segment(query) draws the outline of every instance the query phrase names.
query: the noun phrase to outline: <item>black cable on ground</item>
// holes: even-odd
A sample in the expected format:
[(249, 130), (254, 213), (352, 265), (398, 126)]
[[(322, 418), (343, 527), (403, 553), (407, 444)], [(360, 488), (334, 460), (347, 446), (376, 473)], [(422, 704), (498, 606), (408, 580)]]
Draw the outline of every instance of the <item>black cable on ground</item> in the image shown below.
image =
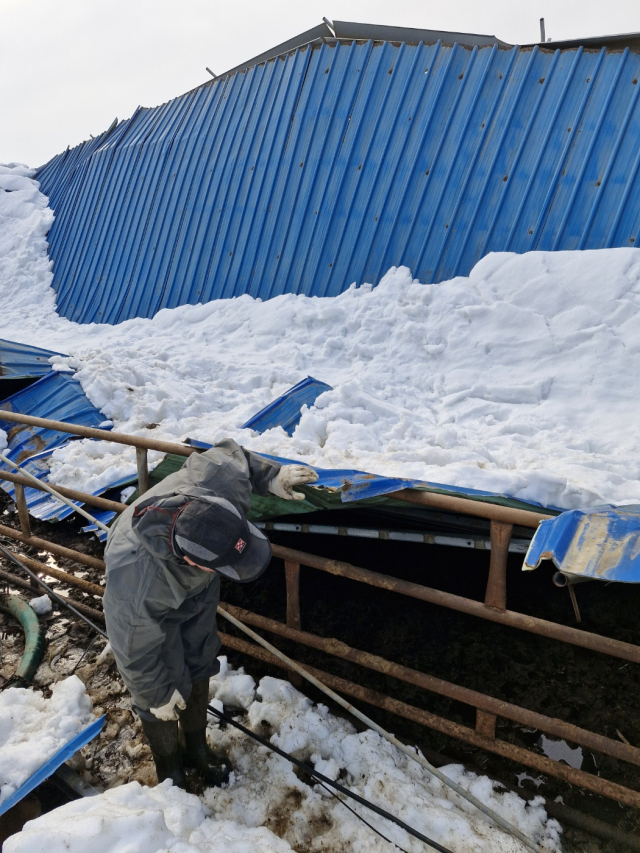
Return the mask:
[(211, 705), (207, 705), (210, 713), (241, 731), (271, 751), (286, 759), (308, 775), (326, 785), (334, 788), (341, 793), (395, 824), (430, 847), (442, 853), (453, 853), (449, 849), (430, 839), (401, 820), (388, 812), (354, 793), (347, 788), (323, 775), (314, 768), (295, 758), (244, 726), (223, 712), (216, 709)]
[(97, 633), (108, 640), (107, 634), (82, 614), (67, 601), (56, 593), (32, 571), (13, 554), (0, 544), (0, 553), (4, 554), (8, 559), (14, 563), (26, 573), (50, 596), (59, 604), (67, 609), (83, 621)]

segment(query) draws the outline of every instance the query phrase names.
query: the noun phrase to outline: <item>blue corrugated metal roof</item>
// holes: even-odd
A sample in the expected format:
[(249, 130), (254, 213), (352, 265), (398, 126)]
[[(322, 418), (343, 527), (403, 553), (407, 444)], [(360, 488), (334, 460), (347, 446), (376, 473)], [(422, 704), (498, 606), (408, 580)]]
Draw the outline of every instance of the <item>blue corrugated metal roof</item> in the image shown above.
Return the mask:
[(248, 293), (265, 299), (286, 292), (336, 296), (353, 282), (376, 282), (393, 265), (407, 264), (422, 282), (438, 282), (469, 271), (487, 252), (597, 248), (636, 245), (640, 232), (640, 56), (630, 52), (447, 46), (353, 41), (310, 46), (225, 78), (154, 109), (142, 109), (108, 135), (57, 157), (37, 174), (57, 214), (49, 236), (60, 313), (75, 320), (117, 322), (136, 316), (153, 316), (159, 309)]
[[(55, 449), (74, 439), (67, 433), (2, 420), (2, 409), (29, 415), (63, 421), (84, 426), (97, 427), (104, 423), (105, 417), (87, 399), (80, 384), (72, 375), (67, 373), (51, 372), (28, 388), (0, 402), (0, 426), (8, 435), (8, 447), (4, 452), (6, 456), (33, 475), (46, 481), (49, 475), (50, 457)], [(29, 514), (42, 520), (61, 520), (74, 511), (51, 496), (34, 488), (24, 487)], [(15, 500), (15, 488), (13, 483), (1, 480), (1, 472), (9, 466), (0, 461), (0, 487)]]
[(311, 375), (297, 384), (249, 419), (241, 428), (250, 428), (260, 433), (279, 425), (291, 436), (301, 417), (301, 410), (304, 405), (311, 406), (320, 394), (332, 390), (332, 386), (315, 379)]
[(631, 505), (618, 507), (609, 506), (583, 510), (566, 511), (554, 519), (543, 521), (537, 529), (526, 556), (523, 568), (529, 570), (537, 568), (542, 560), (550, 559), (561, 572), (599, 580), (640, 583), (640, 506)]
[[(34, 378), (48, 374), (51, 370), (49, 359), (54, 356), (63, 354), (11, 341), (0, 339), (0, 380), (7, 378), (12, 379)], [(0, 395), (2, 386), (0, 381)]]

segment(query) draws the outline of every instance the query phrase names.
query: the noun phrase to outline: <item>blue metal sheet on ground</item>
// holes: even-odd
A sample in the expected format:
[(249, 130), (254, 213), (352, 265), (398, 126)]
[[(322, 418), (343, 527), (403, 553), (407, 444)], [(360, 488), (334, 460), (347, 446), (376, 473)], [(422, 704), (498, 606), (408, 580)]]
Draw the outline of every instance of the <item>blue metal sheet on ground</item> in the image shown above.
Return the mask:
[(132, 317), (152, 317), (161, 309), (247, 294), (264, 300), (286, 293), (334, 297), (356, 282), (376, 284), (391, 266), (406, 265), (421, 282), (436, 283), (467, 274), (488, 252), (638, 247), (640, 237), (640, 55), (630, 50), (552, 49), (353, 40), (313, 44), (214, 81), (153, 109), (140, 109), (112, 130), (54, 158), (36, 174), (56, 214), (48, 239), (60, 314), (80, 322), (120, 322)]
[(640, 583), (640, 504), (618, 507), (608, 506), (582, 510), (570, 510), (553, 519), (542, 521), (536, 531), (526, 556), (523, 569), (530, 570), (537, 568), (542, 560), (550, 559), (561, 572), (602, 580), (632, 583)]
[(312, 406), (319, 395), (327, 391), (333, 390), (332, 386), (308, 376), (249, 419), (241, 428), (250, 428), (260, 433), (279, 425), (291, 436), (301, 417), (301, 410), (304, 405)]
[(51, 357), (63, 354), (7, 340), (0, 339), (0, 395), (2, 391), (2, 379), (18, 379), (33, 378), (47, 375), (52, 369), (49, 361)]
[(10, 809), (48, 778), (66, 761), (80, 749), (96, 737), (102, 729), (107, 715), (103, 715), (79, 733), (60, 749), (49, 759), (19, 788), (6, 800), (0, 806), (0, 816)]

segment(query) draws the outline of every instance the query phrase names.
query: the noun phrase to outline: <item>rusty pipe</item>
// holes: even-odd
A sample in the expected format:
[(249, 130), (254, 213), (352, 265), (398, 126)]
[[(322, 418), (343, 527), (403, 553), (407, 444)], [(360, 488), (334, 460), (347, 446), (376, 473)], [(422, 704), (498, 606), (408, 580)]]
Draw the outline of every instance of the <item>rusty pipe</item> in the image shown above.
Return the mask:
[[(59, 486), (53, 483), (55, 490), (65, 497), (94, 506), (101, 509), (118, 513), (123, 512), (128, 506), (123, 503), (109, 500), (83, 492)], [(4, 480), (32, 488), (37, 489), (37, 486), (30, 480), (22, 475), (4, 470), (0, 470), (0, 482)]]
[[(22, 579), (10, 572), (0, 569), (0, 579), (5, 580), (6, 582), (30, 592), (33, 597), (34, 589), (29, 582)], [(104, 624), (104, 613), (79, 602), (74, 599), (70, 599), (70, 602), (75, 608), (93, 619), (99, 620)], [(44, 592), (42, 594), (48, 594)]]
[(549, 717), (446, 681), (389, 661), (379, 656), (356, 649), (334, 638), (324, 638), (294, 628), (247, 610), (221, 602), (222, 606), (241, 621), (293, 641), (376, 671), (492, 714), (570, 741), (596, 751), (640, 766), (640, 749), (589, 731), (558, 719)]
[(632, 644), (555, 623), (509, 610), (500, 611), (473, 600), (351, 565), (351, 564), (313, 555), (272, 543), (272, 549), (274, 556), (336, 575), (365, 583), (378, 588), (398, 593), (457, 611), (554, 639), (636, 663), (640, 663), (640, 647)]
[(76, 435), (85, 438), (92, 438), (135, 447), (139, 447), (166, 453), (171, 453), (188, 457), (194, 452), (201, 452), (200, 449), (181, 444), (119, 433), (106, 430), (76, 425), (49, 419), (36, 417), (12, 412), (5, 409), (0, 405), (0, 420), (35, 426)]
[[(485, 750), (517, 762), (625, 805), (640, 809), (640, 793), (633, 790), (521, 748), (507, 742), (478, 735), (474, 730), (356, 684), (305, 664), (306, 670), (336, 691), (341, 692), (384, 710)], [(285, 670), (284, 664), (266, 650), (239, 638), (220, 632), (219, 636), (224, 646)]]
[(34, 547), (91, 567), (100, 570), (105, 570), (105, 563), (101, 560), (78, 551), (64, 547), (43, 539), (33, 536), (29, 537), (14, 529), (0, 524), (0, 535), (13, 539), (22, 543), (22, 544)]
[(518, 509), (472, 499), (414, 489), (403, 489), (395, 492), (389, 493), (385, 497), (447, 511), (466, 514), (526, 527), (537, 528), (540, 522), (556, 516), (547, 513)]
[(17, 552), (15, 556), (35, 572), (40, 572), (68, 584), (76, 587), (89, 594), (101, 597), (104, 597), (104, 588), (98, 585), (84, 579), (55, 568)]

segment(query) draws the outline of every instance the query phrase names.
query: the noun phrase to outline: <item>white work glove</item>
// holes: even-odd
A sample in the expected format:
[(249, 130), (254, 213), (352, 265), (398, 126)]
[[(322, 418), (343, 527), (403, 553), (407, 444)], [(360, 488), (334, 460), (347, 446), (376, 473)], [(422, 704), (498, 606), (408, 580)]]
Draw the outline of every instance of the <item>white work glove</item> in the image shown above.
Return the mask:
[(150, 708), (150, 712), (158, 719), (164, 721), (171, 721), (178, 720), (178, 710), (183, 710), (187, 707), (185, 701), (177, 689), (175, 689), (169, 701), (164, 705), (158, 708)]
[(286, 465), (281, 467), (277, 475), (269, 484), (269, 491), (276, 496), (289, 500), (304, 500), (305, 496), (302, 492), (297, 492), (292, 490), (293, 486), (310, 483), (317, 481), (318, 477), (317, 473), (312, 469), (303, 465)]

